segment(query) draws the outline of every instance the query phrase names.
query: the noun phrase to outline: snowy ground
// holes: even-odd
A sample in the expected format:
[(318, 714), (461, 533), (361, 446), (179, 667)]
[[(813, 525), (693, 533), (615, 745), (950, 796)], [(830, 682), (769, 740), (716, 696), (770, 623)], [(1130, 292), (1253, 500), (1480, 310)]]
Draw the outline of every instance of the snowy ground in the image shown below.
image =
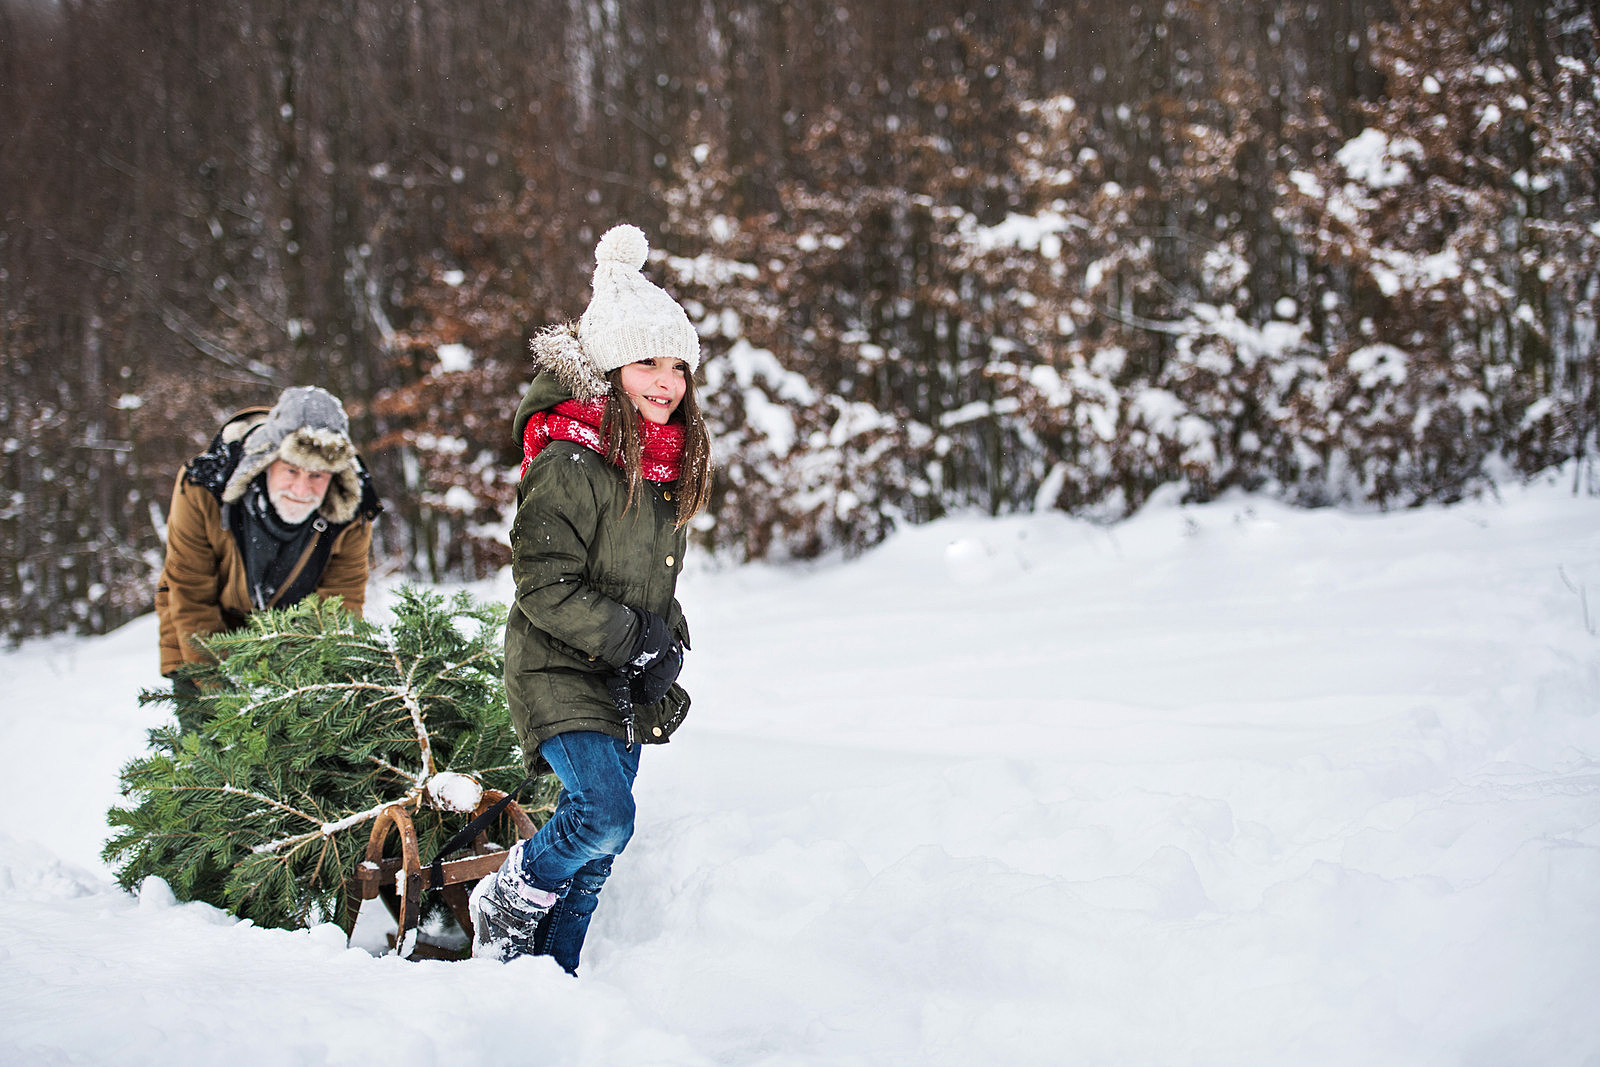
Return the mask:
[(241, 1064), (926, 1065), (1597, 1065), (1600, 1049), (1600, 502), (1553, 483), (1492, 502), (1379, 517), (1297, 512), (1248, 498), (1197, 508), (1155, 507), (1110, 530), (1055, 517), (953, 520), (906, 532), (855, 563), (690, 573), (681, 590), (696, 638), (685, 679), (697, 703), (677, 742), (645, 753), (638, 834), (609, 885), (576, 981), (547, 961), (414, 963), (374, 956), (382, 931), (365, 921), (351, 949), (333, 927), (291, 933), (253, 928), (203, 905), (176, 905), (157, 883), (135, 899), (117, 889), (98, 857), (120, 765), (139, 751), (154, 714), (133, 699), (155, 676), (155, 627), (148, 617), (104, 638), (46, 640), (0, 656), (0, 811), (0, 1064)]

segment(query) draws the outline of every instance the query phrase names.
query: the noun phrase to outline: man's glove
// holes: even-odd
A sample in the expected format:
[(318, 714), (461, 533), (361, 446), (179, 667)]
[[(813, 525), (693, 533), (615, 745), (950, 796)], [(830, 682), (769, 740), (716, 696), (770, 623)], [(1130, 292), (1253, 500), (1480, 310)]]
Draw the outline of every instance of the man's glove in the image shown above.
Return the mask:
[(637, 705), (652, 705), (665, 697), (681, 671), (683, 663), (683, 646), (674, 638), (664, 618), (651, 612), (635, 610), (641, 621), (640, 634), (622, 671), (629, 680), (632, 700)]

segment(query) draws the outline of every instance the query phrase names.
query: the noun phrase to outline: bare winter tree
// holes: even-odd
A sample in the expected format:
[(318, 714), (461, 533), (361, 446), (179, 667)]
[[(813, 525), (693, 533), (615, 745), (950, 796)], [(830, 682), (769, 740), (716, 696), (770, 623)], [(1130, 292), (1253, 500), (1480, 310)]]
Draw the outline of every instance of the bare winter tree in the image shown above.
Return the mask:
[(0, 2), (0, 558), (0, 612), (9, 639), (70, 627), (106, 629), (147, 609), (173, 475), (230, 410), (311, 381), (342, 395), (389, 507), (379, 529), (380, 566), (433, 578), (489, 573), (504, 560), (502, 521), (517, 457), (505, 427), (525, 379), (530, 332), (582, 311), (595, 237), (621, 218), (652, 232), (652, 270), (690, 306), (705, 343), (706, 400), (724, 448), (712, 509), (696, 536), (740, 558), (852, 549), (951, 510), (1055, 507), (1115, 519), (1171, 484), (1197, 500), (1239, 485), (1307, 503), (1448, 501), (1509, 472), (1533, 473), (1594, 453), (1600, 401), (1597, 367), (1596, 22), (1580, 0), (1375, 0), (1229, 4), (917, 0), (723, 0), (694, 4), (560, 0), (288, 0)]

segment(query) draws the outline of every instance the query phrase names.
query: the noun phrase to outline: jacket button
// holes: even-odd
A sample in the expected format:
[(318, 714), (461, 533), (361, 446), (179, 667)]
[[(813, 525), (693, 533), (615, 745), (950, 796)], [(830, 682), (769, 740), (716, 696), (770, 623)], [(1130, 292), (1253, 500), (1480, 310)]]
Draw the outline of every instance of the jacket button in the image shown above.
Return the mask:
[(652, 730), (653, 735), (658, 737), (662, 735), (662, 729), (659, 727), (654, 727)]
[(662, 495), (663, 499), (667, 501), (672, 500), (673, 496), (671, 491), (664, 491)]
[(666, 566), (670, 568), (674, 565), (675, 557), (671, 555), (667, 555), (665, 562)]

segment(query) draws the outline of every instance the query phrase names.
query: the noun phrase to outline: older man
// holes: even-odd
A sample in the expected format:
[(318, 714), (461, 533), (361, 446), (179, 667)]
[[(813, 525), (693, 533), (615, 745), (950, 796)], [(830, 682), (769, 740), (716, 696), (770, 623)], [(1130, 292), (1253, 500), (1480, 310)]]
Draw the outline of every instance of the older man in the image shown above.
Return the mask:
[[(177, 478), (169, 517), (166, 555), (156, 594), (162, 674), (170, 676), (184, 664), (204, 661), (205, 655), (191, 638), (239, 628), (252, 612), (292, 605), (311, 593), (340, 598), (351, 613), (362, 613), (368, 576), (372, 519), (382, 510), (367, 472), (349, 438), (348, 419), (338, 399), (318, 387), (285, 389), (273, 407), (245, 409), (224, 424), (207, 451), (191, 460)], [(187, 721), (186, 686), (178, 682), (179, 717), (186, 729), (197, 724)]]

